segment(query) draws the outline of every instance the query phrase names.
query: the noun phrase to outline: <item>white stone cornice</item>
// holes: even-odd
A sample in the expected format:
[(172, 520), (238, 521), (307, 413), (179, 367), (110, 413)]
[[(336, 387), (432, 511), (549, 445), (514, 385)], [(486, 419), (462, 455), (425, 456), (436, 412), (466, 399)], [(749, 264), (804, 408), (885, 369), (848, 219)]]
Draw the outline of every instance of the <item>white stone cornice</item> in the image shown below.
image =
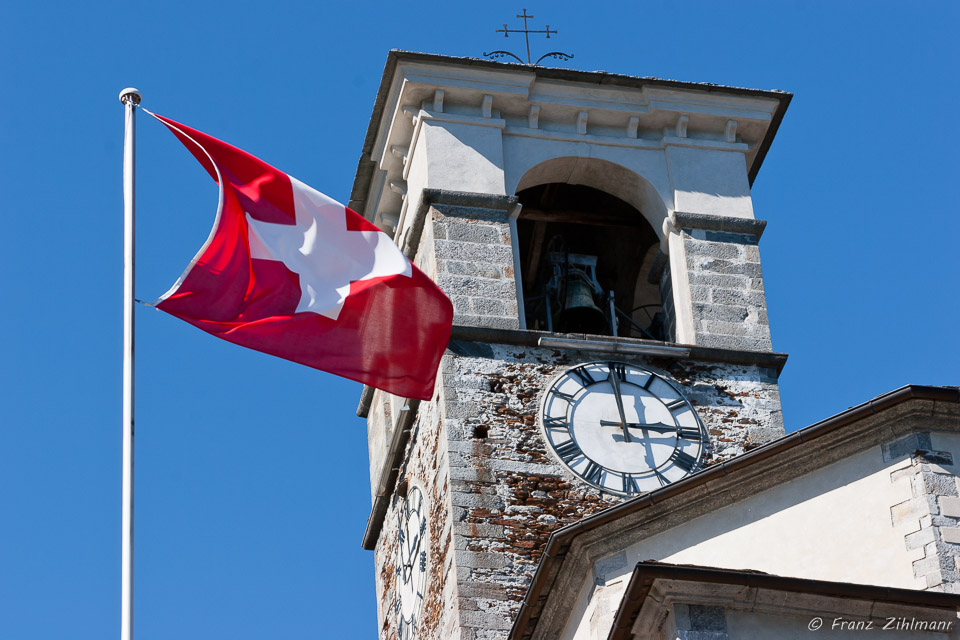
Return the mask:
[[(613, 146), (659, 150), (669, 146), (678, 146), (739, 152), (744, 152), (749, 149), (749, 145), (742, 143), (730, 143), (720, 140), (704, 138), (679, 138), (675, 136), (664, 136), (658, 139), (636, 138), (628, 137), (626, 133), (622, 136), (609, 136), (589, 133), (581, 134), (569, 131), (554, 131), (542, 128), (538, 129), (512, 125), (505, 125), (504, 130), (504, 135), (523, 137), (541, 138), (557, 141), (587, 143), (605, 146)], [(489, 120), (483, 120), (484, 124), (492, 122)]]
[(425, 111), (421, 111), (420, 119), (423, 121), (439, 123), (444, 122), (473, 125), (475, 126), (492, 127), (502, 129), (506, 127), (506, 121), (501, 118), (495, 118), (488, 116), (475, 116), (447, 113), (440, 113)]
[(396, 145), (392, 145), (390, 149), (392, 155), (400, 159), (405, 166), (407, 162), (408, 152), (408, 147), (403, 147)]
[(488, 94), (483, 96), (481, 104), (481, 114), (483, 118), (491, 118), (492, 114), (493, 96)]
[(726, 124), (725, 129), (724, 135), (727, 142), (736, 142), (737, 120), (728, 120)]
[(528, 117), (528, 124), (529, 128), (534, 129), (539, 129), (539, 117), (541, 109), (540, 105), (531, 105), (529, 110)]
[(408, 84), (434, 88), (441, 85), (445, 89), (459, 88), (494, 94), (518, 94), (526, 96), (536, 76), (533, 72), (510, 70), (492, 70), (449, 65), (429, 65), (414, 63), (406, 63), (398, 66), (398, 72)]
[(745, 152), (749, 150), (749, 145), (744, 143), (732, 143), (719, 140), (704, 138), (678, 137), (666, 136), (661, 141), (662, 147), (673, 146), (677, 146), (728, 151)]
[(576, 125), (577, 133), (584, 136), (587, 132), (587, 124), (589, 115), (589, 111), (580, 111), (577, 116)]
[(586, 143), (607, 146), (618, 146), (656, 150), (664, 148), (661, 141), (641, 138), (632, 139), (625, 137), (605, 136), (594, 134), (578, 134), (573, 131), (555, 131), (544, 129), (536, 129), (507, 125), (504, 130), (504, 135), (523, 137), (540, 138), (555, 141)]
[[(423, 115), (428, 113), (425, 111), (421, 110), (420, 114), (418, 115), (414, 129), (409, 140), (407, 158), (412, 158), (420, 138), (420, 133), (422, 129), (423, 119)], [(409, 162), (405, 162), (403, 166), (402, 175), (404, 181), (408, 180), (409, 175), (412, 164)]]
[(553, 104), (584, 109), (597, 109), (640, 114), (650, 112), (649, 103), (642, 92), (613, 86), (605, 87), (548, 80), (537, 80), (530, 89), (530, 100), (545, 104)]

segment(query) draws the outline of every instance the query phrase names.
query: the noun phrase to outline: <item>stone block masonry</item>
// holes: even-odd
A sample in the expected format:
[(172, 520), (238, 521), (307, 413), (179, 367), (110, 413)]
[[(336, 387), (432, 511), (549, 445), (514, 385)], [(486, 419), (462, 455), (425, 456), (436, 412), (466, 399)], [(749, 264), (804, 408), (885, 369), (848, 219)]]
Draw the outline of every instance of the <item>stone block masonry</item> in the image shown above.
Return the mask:
[(770, 352), (772, 347), (760, 262), (758, 239), (753, 235), (694, 229), (685, 229), (682, 234), (689, 281), (696, 344), (711, 347)]
[[(442, 362), (439, 403), (419, 417), (401, 476), (406, 482), (430, 487), (431, 512), (443, 522), (431, 523), (431, 552), (430, 587), (423, 625), (427, 638), (493, 639), (505, 638), (539, 561), (547, 538), (553, 531), (620, 502), (622, 498), (604, 494), (580, 481), (562, 467), (548, 450), (537, 418), (542, 394), (554, 376), (577, 363), (611, 358), (585, 353), (454, 340)], [(656, 359), (629, 359), (660, 372), (685, 391), (709, 430), (712, 446), (709, 464), (724, 461), (783, 434), (775, 373), (752, 366)], [(395, 514), (390, 514), (378, 545), (378, 563), (384, 561), (395, 544)], [(384, 639), (390, 626), (388, 614), (381, 629)], [(380, 608), (388, 610), (390, 594)]]
[(914, 575), (920, 583), (918, 588), (960, 594), (960, 488), (951, 453), (930, 450), (930, 434), (918, 432), (883, 446), (884, 456), (888, 460), (907, 453), (911, 464), (890, 474), (892, 481), (910, 482), (912, 498), (893, 506), (891, 510), (891, 522), (896, 526), (912, 523), (904, 540), (907, 549), (923, 554), (913, 562)]
[(431, 205), (428, 224), (431, 228), (436, 262), (436, 282), (450, 298), (454, 306), (454, 323), (460, 325), (512, 329), (519, 328), (519, 316), (508, 210), (436, 203)]

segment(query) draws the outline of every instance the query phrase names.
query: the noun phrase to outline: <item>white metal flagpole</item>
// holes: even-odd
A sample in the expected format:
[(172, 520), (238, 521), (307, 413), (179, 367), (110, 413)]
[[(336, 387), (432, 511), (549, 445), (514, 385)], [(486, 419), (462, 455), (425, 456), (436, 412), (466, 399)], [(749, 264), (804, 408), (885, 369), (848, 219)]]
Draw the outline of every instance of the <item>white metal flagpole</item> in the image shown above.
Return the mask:
[(123, 168), (124, 221), (124, 283), (123, 324), (123, 444), (122, 497), (122, 564), (121, 587), (121, 640), (133, 640), (133, 611), (134, 469), (134, 330), (135, 206), (135, 110), (142, 96), (136, 88), (126, 88), (120, 94), (120, 100), (125, 106), (125, 126)]

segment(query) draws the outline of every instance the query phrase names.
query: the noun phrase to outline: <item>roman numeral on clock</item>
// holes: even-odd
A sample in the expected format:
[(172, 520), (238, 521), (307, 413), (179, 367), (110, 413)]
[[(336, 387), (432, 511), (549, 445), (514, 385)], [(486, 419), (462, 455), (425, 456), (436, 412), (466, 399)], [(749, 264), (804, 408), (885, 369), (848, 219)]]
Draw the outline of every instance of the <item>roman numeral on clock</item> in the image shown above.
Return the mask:
[(666, 406), (671, 413), (681, 408), (686, 406), (686, 402), (683, 398), (674, 400), (666, 404)]
[(603, 468), (593, 461), (589, 461), (587, 467), (582, 475), (583, 478), (589, 482), (595, 484), (599, 484), (603, 473)]
[(673, 453), (670, 457), (670, 460), (685, 471), (689, 472), (696, 466), (697, 462), (696, 458), (684, 452), (679, 449), (675, 449)]
[(588, 386), (596, 383), (596, 381), (585, 367), (580, 367), (573, 369), (571, 373), (575, 375), (579, 379), (583, 386)]
[(684, 427), (680, 427), (678, 430), (678, 434), (681, 439), (692, 441), (702, 441), (702, 434), (699, 428)]
[(572, 438), (562, 444), (555, 446), (555, 450), (563, 461), (568, 464), (574, 459), (581, 455), (582, 451), (576, 442)]
[(548, 428), (558, 428), (569, 429), (569, 425), (567, 421), (566, 417), (545, 417), (543, 420), (544, 426)]
[(608, 364), (609, 371), (609, 375), (608, 379), (615, 376), (621, 382), (626, 382), (626, 369), (625, 365), (621, 363), (612, 362)]
[(636, 480), (632, 475), (633, 474), (625, 473), (623, 475), (623, 492), (631, 494), (639, 493), (640, 491), (639, 486)]

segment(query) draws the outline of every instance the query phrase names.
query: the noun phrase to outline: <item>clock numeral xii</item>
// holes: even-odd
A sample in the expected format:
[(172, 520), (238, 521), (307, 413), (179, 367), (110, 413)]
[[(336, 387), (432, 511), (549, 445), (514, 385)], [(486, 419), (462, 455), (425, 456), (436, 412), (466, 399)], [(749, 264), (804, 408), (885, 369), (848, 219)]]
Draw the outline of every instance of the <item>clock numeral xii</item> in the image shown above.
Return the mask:
[(616, 377), (619, 382), (626, 382), (626, 369), (625, 365), (621, 363), (612, 362), (608, 364), (609, 372), (609, 378)]

